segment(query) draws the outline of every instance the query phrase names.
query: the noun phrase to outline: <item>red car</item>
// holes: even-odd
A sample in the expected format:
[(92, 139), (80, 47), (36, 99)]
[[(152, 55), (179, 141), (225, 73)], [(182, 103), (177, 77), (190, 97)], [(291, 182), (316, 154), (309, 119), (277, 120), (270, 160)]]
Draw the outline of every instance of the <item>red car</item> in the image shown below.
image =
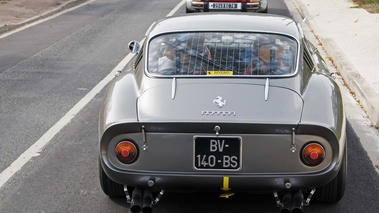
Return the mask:
[(267, 13), (268, 8), (268, 4), (267, 0), (187, 0), (186, 3), (186, 13), (198, 12), (221, 11), (234, 11), (249, 12), (247, 11), (256, 12)]

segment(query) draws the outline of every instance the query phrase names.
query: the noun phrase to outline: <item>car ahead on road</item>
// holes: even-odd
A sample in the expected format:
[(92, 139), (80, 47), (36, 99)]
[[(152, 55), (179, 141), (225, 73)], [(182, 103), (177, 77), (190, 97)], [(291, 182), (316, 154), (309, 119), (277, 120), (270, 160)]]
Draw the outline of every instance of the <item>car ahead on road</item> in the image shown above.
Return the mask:
[(221, 11), (236, 11), (249, 12), (247, 11), (256, 12), (267, 13), (268, 9), (268, 4), (267, 0), (186, 0), (186, 13), (198, 12)]
[(292, 19), (278, 15), (236, 13), (232, 14), (201, 13), (166, 18), (156, 22), (148, 30), (142, 43), (133, 41), (128, 45), (134, 57), (116, 76), (109, 86), (100, 112), (99, 127), (100, 180), (103, 191), (111, 197), (125, 196), (131, 204), (131, 212), (151, 212), (153, 204), (157, 203), (165, 191), (185, 192), (202, 191), (219, 191), (222, 197), (228, 197), (238, 192), (267, 193), (273, 194), (282, 212), (301, 212), (304, 206), (308, 205), (311, 198), (323, 202), (338, 202), (344, 194), (346, 178), (346, 151), (345, 114), (340, 90), (316, 48), (305, 38), (299, 25)]

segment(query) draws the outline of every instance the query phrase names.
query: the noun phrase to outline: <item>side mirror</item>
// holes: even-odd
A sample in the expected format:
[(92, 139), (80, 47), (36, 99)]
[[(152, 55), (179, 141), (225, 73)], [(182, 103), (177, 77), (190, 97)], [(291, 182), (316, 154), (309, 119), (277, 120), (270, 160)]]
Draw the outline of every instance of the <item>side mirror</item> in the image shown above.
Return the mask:
[(140, 45), (138, 41), (133, 41), (129, 42), (128, 46), (130, 51), (133, 53), (137, 54), (138, 53), (140, 49)]

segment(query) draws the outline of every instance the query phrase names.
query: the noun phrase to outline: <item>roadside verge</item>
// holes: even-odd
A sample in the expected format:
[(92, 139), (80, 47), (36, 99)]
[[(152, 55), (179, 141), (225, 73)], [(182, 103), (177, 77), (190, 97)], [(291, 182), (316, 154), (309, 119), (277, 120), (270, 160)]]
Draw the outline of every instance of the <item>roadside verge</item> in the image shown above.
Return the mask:
[[(318, 40), (322, 45), (327, 54), (330, 58), (333, 64), (339, 73), (350, 90), (350, 93), (354, 96), (356, 100), (374, 123), (376, 129), (378, 129), (379, 123), (379, 95), (371, 85), (367, 81), (361, 74), (360, 72), (341, 49), (334, 39), (325, 35), (325, 33), (323, 33), (323, 29), (318, 22), (313, 19), (314, 14), (310, 14), (308, 11), (307, 6), (303, 4), (303, 1), (299, 0), (291, 0), (296, 9), (299, 13), (304, 21), (303, 24), (305, 24), (311, 29), (312, 33)], [(368, 53), (367, 57), (371, 55)]]
[(16, 29), (27, 25), (33, 23), (42, 19), (47, 18), (53, 15), (66, 10), (70, 8), (72, 8), (81, 4), (90, 0), (70, 0), (54, 8), (50, 9), (43, 13), (33, 17), (27, 19), (18, 23), (14, 23), (5, 25), (4, 26), (0, 26), (0, 34), (6, 33)]

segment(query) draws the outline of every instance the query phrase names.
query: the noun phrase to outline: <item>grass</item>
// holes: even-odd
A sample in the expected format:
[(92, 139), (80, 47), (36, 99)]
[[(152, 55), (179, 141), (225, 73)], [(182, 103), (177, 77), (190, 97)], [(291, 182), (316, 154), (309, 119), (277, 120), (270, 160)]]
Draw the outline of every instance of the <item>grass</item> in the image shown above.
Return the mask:
[(357, 6), (353, 8), (362, 8), (366, 10), (371, 13), (379, 13), (379, 0), (353, 0), (357, 5)]

